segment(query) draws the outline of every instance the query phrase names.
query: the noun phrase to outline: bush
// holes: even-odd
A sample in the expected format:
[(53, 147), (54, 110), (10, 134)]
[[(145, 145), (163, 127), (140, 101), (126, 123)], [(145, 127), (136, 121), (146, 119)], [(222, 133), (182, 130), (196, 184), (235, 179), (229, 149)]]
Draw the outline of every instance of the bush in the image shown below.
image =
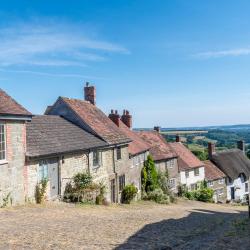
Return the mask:
[(147, 194), (147, 198), (148, 200), (152, 200), (160, 204), (168, 204), (170, 203), (170, 199), (168, 195), (164, 194), (163, 190), (159, 188), (158, 188), (153, 191), (152, 191)]
[(80, 173), (76, 174), (73, 178), (74, 184), (76, 189), (80, 190), (88, 187), (92, 182), (92, 176), (88, 173)]
[(132, 184), (130, 185), (125, 186), (122, 192), (122, 203), (128, 204), (132, 203), (131, 202), (135, 197), (138, 191), (138, 189)]
[(47, 179), (42, 179), (44, 180), (40, 180), (42, 181), (36, 185), (35, 194), (35, 198), (37, 203), (39, 204), (43, 203), (45, 198), (46, 192), (48, 181)]
[(211, 189), (207, 188), (203, 188), (195, 191), (186, 191), (184, 195), (184, 196), (190, 200), (195, 200), (205, 202), (212, 202), (213, 198), (214, 191)]
[(147, 158), (147, 159), (144, 164), (144, 166), (142, 170), (142, 183), (143, 191), (148, 192), (150, 192), (158, 188), (158, 175), (153, 158), (149, 155)]
[(168, 171), (164, 172), (159, 172), (158, 175), (158, 184), (159, 188), (161, 188), (164, 194), (170, 195), (169, 182)]

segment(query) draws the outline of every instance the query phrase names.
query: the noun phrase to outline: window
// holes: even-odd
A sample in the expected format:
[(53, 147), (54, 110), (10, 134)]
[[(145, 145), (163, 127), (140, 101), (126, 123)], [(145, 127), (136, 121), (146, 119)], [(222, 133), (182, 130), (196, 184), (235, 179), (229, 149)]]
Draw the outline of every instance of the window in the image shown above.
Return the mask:
[(245, 183), (245, 191), (246, 193), (249, 192), (249, 184), (247, 183)]
[(124, 189), (125, 185), (125, 175), (121, 175), (120, 177), (119, 175), (119, 191), (122, 191)]
[(166, 162), (166, 167), (169, 167), (171, 170), (174, 166), (174, 159), (170, 160)]
[(38, 180), (39, 182), (45, 179), (48, 179), (48, 165), (47, 161), (42, 161), (39, 163), (39, 167)]
[(191, 191), (197, 190), (197, 184), (191, 184)]
[(175, 183), (175, 179), (171, 179), (170, 178), (169, 183), (170, 188), (174, 188), (176, 186)]
[(185, 171), (185, 177), (188, 178), (189, 176), (189, 171)]
[(199, 168), (196, 168), (194, 171), (195, 176), (199, 176)]
[(218, 196), (222, 196), (224, 192), (224, 190), (223, 189), (220, 189), (216, 190), (216, 192)]
[(121, 147), (117, 147), (116, 152), (117, 156), (117, 160), (120, 160), (122, 158), (121, 155)]
[(6, 134), (5, 125), (0, 123), (0, 162), (3, 161), (7, 160), (6, 159)]
[(94, 151), (93, 152), (93, 167), (97, 167), (101, 165), (102, 155), (101, 151), (96, 150)]
[(218, 183), (220, 184), (224, 184), (224, 179), (222, 178), (223, 179), (219, 179)]
[(212, 181), (208, 181), (207, 185), (210, 187), (212, 187), (214, 184), (214, 182)]

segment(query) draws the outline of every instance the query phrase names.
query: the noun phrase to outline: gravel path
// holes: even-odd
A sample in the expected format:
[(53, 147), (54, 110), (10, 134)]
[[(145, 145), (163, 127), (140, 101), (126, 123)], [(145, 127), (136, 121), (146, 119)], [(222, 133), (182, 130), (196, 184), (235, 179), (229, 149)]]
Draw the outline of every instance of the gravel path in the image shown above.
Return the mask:
[(250, 249), (250, 223), (246, 223), (246, 208), (242, 207), (233, 207), (224, 205), (206, 204), (197, 202), (185, 201), (181, 201), (176, 204), (168, 206), (142, 202), (131, 205), (103, 207), (105, 206), (77, 206), (62, 204), (49, 204), (45, 207), (37, 206), (22, 207), (7, 209), (0, 209), (0, 249), (86, 249), (90, 250), (95, 249), (147, 249)]

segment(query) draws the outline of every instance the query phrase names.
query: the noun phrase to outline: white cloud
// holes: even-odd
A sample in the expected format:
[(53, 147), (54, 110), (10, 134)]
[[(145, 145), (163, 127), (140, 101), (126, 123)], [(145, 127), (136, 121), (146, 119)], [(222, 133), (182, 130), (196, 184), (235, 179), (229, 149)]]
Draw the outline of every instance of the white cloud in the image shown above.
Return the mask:
[[(0, 70), (1, 72), (12, 73), (29, 74), (27, 75), (31, 74), (44, 76), (59, 77), (81, 78), (90, 79), (105, 79), (102, 77), (92, 76), (88, 75), (78, 74), (70, 74), (54, 73), (42, 72), (30, 70), (8, 70), (1, 68)], [(0, 78), (0, 80), (6, 79), (8, 78)]]
[[(96, 39), (87, 34), (82, 28), (67, 24), (59, 24), (55, 22), (51, 22), (48, 24), (32, 24), (34, 25), (21, 24), (0, 29), (0, 66), (21, 65), (59, 66), (85, 66), (85, 62), (90, 61), (102, 61), (106, 59), (107, 53), (120, 53), (129, 54), (128, 50), (122, 46), (98, 39)], [(103, 55), (105, 51), (105, 56)]]
[(240, 48), (238, 49), (225, 50), (217, 51), (211, 51), (199, 53), (194, 55), (195, 57), (205, 59), (213, 58), (217, 58), (231, 56), (235, 57), (240, 56), (250, 55), (250, 48)]

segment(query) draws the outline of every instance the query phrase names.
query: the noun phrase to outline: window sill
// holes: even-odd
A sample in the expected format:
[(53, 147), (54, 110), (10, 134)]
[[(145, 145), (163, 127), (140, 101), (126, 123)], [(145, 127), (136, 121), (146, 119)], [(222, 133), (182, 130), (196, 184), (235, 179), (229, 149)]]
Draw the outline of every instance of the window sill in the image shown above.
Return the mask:
[(8, 161), (6, 160), (2, 160), (1, 162), (0, 160), (0, 165), (8, 164)]

